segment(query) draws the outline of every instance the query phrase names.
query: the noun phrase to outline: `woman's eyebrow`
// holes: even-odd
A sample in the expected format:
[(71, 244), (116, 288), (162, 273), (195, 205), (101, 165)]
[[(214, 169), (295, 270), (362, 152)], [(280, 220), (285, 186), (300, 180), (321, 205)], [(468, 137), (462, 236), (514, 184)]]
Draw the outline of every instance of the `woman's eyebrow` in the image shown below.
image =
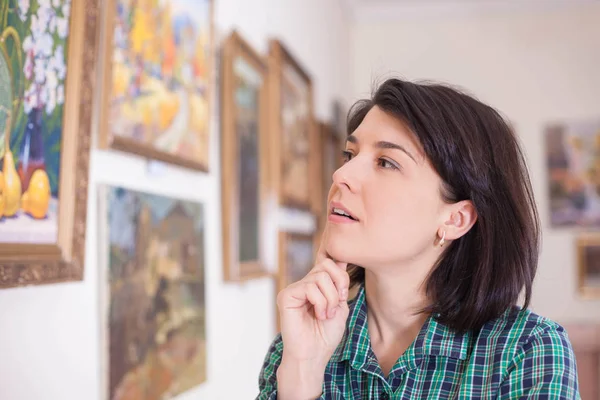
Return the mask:
[[(375, 147), (379, 149), (394, 149), (399, 150), (403, 152), (411, 158), (414, 162), (418, 164), (415, 158), (404, 146), (394, 143), (386, 141), (379, 141), (375, 143)], [(346, 141), (354, 144), (358, 144), (358, 138), (352, 135), (348, 135)]]

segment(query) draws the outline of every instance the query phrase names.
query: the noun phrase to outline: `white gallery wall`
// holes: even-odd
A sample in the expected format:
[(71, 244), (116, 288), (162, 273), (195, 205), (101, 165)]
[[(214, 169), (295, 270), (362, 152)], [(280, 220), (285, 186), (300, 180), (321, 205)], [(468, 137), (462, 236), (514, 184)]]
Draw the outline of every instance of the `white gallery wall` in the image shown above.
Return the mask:
[(460, 10), (444, 7), (440, 12), (417, 6), (407, 9), (404, 18), (383, 8), (364, 14), (352, 31), (351, 56), (353, 95), (361, 97), (370, 93), (373, 82), (380, 82), (387, 77), (398, 76), (413, 80), (424, 79), (441, 81), (462, 87), (504, 113), (514, 124), (525, 149), (543, 227), (543, 243), (538, 272), (534, 287), (532, 307), (534, 311), (563, 323), (589, 319), (600, 321), (600, 301), (585, 300), (578, 296), (576, 289), (577, 259), (575, 240), (580, 229), (550, 229), (544, 152), (543, 129), (546, 124), (558, 121), (600, 117), (600, 3), (565, 6), (543, 9), (543, 2), (533, 2), (526, 8), (516, 7), (517, 2), (504, 2), (515, 7), (496, 7), (493, 13), (473, 6)]
[[(244, 284), (226, 284), (222, 281), (220, 186), (220, 152), (217, 120), (213, 115), (213, 128), (211, 133), (210, 174), (196, 173), (181, 168), (149, 164), (139, 158), (121, 153), (93, 150), (91, 155), (88, 206), (85, 278), (83, 282), (6, 290), (0, 291), (0, 400), (101, 400), (101, 366), (99, 295), (99, 269), (97, 184), (121, 185), (128, 188), (204, 202), (205, 206), (207, 259), (206, 268), (208, 379), (204, 385), (179, 397), (185, 399), (247, 399), (256, 397), (258, 386), (258, 374), (268, 347), (275, 334), (274, 281), (268, 278), (248, 282)], [(219, 38), (224, 38), (234, 27), (262, 54), (267, 54), (269, 37), (280, 38), (312, 76), (316, 117), (323, 120), (330, 120), (332, 101), (349, 98), (349, 24), (339, 1), (299, 0), (215, 0), (215, 27)], [(305, 215), (295, 215), (283, 212), (277, 224), (305, 230), (311, 228), (312, 220)]]

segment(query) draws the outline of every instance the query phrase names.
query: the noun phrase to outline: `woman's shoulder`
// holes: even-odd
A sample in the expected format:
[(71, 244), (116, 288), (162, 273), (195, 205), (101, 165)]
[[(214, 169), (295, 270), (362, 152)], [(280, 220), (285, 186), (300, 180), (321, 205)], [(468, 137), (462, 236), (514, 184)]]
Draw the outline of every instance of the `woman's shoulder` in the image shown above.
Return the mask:
[(493, 349), (497, 355), (503, 354), (502, 359), (519, 357), (533, 352), (542, 354), (572, 353), (572, 348), (566, 330), (558, 323), (548, 318), (539, 315), (528, 309), (522, 309), (518, 307), (511, 307), (499, 317), (490, 321), (484, 325), (474, 338), (476, 348), (484, 346), (489, 350)]

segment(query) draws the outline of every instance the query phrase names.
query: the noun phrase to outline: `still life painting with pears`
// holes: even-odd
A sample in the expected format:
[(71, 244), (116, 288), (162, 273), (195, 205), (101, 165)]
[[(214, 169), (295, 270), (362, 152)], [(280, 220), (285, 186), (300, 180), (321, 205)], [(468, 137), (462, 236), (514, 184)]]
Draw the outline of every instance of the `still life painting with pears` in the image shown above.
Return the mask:
[(58, 224), (59, 174), (67, 63), (67, 45), (71, 0), (10, 0), (0, 3), (0, 167), (0, 243), (35, 243), (48, 244), (57, 242)]

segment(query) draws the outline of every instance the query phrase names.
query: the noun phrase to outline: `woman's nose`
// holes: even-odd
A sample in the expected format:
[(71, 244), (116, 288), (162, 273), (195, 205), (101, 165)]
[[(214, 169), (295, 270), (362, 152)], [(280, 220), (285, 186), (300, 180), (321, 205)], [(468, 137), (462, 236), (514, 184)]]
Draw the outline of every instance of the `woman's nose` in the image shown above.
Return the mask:
[(358, 173), (360, 169), (356, 158), (353, 158), (345, 163), (333, 173), (333, 183), (340, 189), (344, 188), (352, 192), (356, 192), (359, 188), (359, 180)]

